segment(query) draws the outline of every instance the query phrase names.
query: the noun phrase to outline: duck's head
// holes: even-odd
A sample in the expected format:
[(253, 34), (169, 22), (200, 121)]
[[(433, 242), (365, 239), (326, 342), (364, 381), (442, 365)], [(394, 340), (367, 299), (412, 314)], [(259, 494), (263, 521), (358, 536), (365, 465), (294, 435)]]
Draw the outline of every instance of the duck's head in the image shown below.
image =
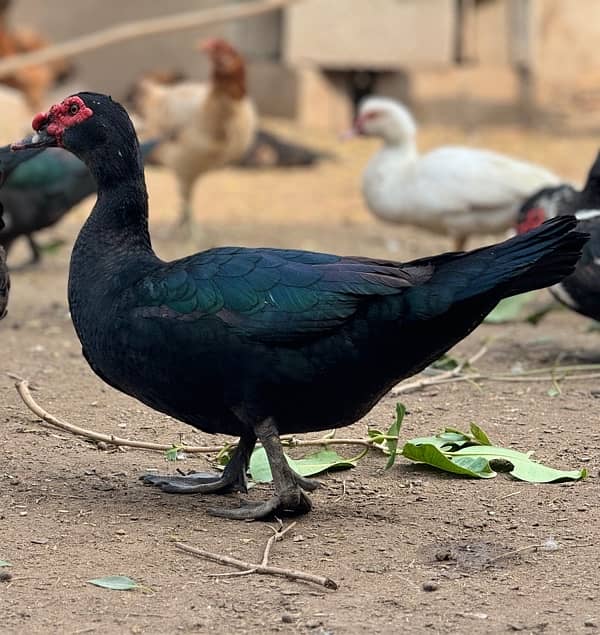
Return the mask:
[(102, 94), (87, 92), (80, 92), (66, 98), (61, 102), (52, 106), (47, 112), (37, 114), (32, 121), (33, 134), (19, 142), (12, 144), (11, 149), (16, 151), (28, 148), (51, 147), (62, 147), (83, 158), (98, 148), (110, 144), (119, 145), (117, 139), (121, 136), (123, 141), (131, 143), (131, 135), (135, 133), (128, 115), (124, 108), (110, 97)]
[(361, 103), (354, 124), (354, 132), (361, 135), (381, 137), (388, 144), (401, 144), (413, 141), (416, 134), (416, 124), (410, 112), (401, 104), (391, 99), (382, 97), (367, 97)]

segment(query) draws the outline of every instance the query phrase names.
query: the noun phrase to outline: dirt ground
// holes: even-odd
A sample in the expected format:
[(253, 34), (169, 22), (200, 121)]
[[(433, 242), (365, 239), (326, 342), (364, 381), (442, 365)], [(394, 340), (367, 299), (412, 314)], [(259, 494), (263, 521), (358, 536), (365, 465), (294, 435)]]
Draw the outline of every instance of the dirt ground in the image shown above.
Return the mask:
[[(166, 443), (212, 444), (227, 440), (200, 433), (155, 412), (101, 383), (84, 362), (67, 312), (66, 283), (70, 245), (93, 200), (89, 200), (42, 239), (64, 238), (67, 246), (47, 256), (39, 270), (14, 273), (9, 317), (0, 325), (0, 447), (0, 560), (9, 560), (11, 579), (0, 582), (0, 630), (4, 633), (337, 633), (501, 633), (505, 632), (546, 633), (596, 632), (600, 626), (598, 472), (600, 465), (599, 387), (596, 380), (564, 383), (562, 396), (549, 397), (547, 383), (516, 384), (488, 383), (481, 390), (465, 382), (401, 396), (408, 409), (402, 439), (436, 433), (446, 425), (466, 429), (472, 420), (482, 425), (496, 443), (530, 451), (553, 466), (571, 469), (588, 467), (589, 479), (573, 484), (531, 485), (500, 476), (484, 482), (457, 478), (400, 460), (387, 473), (383, 456), (372, 453), (354, 469), (322, 477), (323, 487), (313, 494), (314, 509), (273, 549), (271, 564), (329, 576), (339, 583), (338, 591), (268, 576), (208, 577), (233, 571), (176, 550), (174, 541), (256, 562), (271, 531), (264, 523), (242, 523), (209, 517), (210, 497), (173, 497), (143, 485), (138, 478), (148, 469), (207, 469), (206, 458), (189, 458), (173, 467), (160, 454), (141, 450), (110, 451), (43, 425), (23, 406), (6, 371), (28, 378), (39, 387), (34, 396), (47, 410), (71, 423), (112, 434)], [(196, 192), (197, 219), (203, 223), (204, 237), (195, 245), (181, 245), (167, 237), (176, 199), (172, 176), (155, 168), (148, 172), (154, 241), (160, 255), (171, 258), (213, 245), (235, 244), (285, 246), (406, 259), (449, 249), (447, 239), (377, 223), (366, 212), (359, 194), (359, 174), (375, 144), (360, 139), (341, 146), (335, 137), (286, 128), (289, 134), (338, 153), (338, 160), (311, 170), (251, 173), (233, 169), (207, 177)], [(473, 354), (488, 337), (496, 338), (478, 367), (485, 370), (507, 370), (517, 363), (528, 369), (564, 361), (600, 361), (600, 341), (584, 318), (565, 311), (553, 313), (537, 327), (526, 325), (483, 326), (457, 347), (456, 355)], [(596, 149), (593, 138), (556, 136), (551, 131), (525, 132), (507, 128), (470, 132), (430, 128), (422, 133), (423, 145), (455, 141), (490, 146), (545, 163), (569, 178), (580, 180)], [(362, 421), (343, 431), (344, 436), (365, 437), (367, 425), (384, 428), (392, 422), (396, 399), (388, 396)], [(135, 579), (146, 589), (120, 593), (95, 587), (86, 580), (119, 573)], [(269, 487), (259, 485), (250, 495), (265, 498)], [(553, 539), (559, 549), (535, 548)], [(15, 249), (14, 264), (26, 255)], [(356, 450), (350, 447), (339, 450), (350, 457)]]

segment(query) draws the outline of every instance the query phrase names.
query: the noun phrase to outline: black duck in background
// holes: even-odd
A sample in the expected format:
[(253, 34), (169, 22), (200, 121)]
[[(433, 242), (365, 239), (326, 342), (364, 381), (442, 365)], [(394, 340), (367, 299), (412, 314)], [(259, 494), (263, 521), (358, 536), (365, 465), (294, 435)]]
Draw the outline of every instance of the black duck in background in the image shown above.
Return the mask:
[[(0, 233), (0, 244), (8, 254), (15, 240), (22, 236), (27, 239), (31, 250), (30, 264), (39, 263), (41, 256), (41, 250), (34, 237), (35, 232), (54, 225), (87, 196), (96, 192), (96, 185), (90, 172), (84, 163), (70, 153), (58, 148), (49, 149), (42, 153), (43, 149), (30, 149), (22, 154), (10, 152), (10, 146), (0, 147), (0, 170), (3, 184), (0, 190), (0, 200), (5, 206), (5, 227)], [(154, 139), (141, 145), (142, 154), (145, 159), (159, 143)]]
[(148, 476), (145, 480), (173, 493), (210, 493), (245, 489), (248, 460), (258, 438), (264, 444), (273, 475), (274, 496), (265, 502), (232, 509), (213, 509), (210, 513), (236, 519), (262, 518), (274, 514), (307, 512), (312, 506), (305, 492), (319, 483), (296, 474), (285, 461), (279, 435), (336, 428), (352, 424), (368, 412), (395, 383), (422, 370), (473, 330), (502, 298), (553, 284), (572, 272), (588, 236), (573, 230), (577, 222), (569, 216), (553, 220), (526, 235), (467, 253), (451, 253), (406, 263), (293, 250), (228, 247), (213, 249), (171, 262), (160, 261), (152, 249), (148, 228), (147, 195), (137, 137), (125, 109), (105, 95), (84, 92), (69, 97), (32, 121), (36, 133), (13, 148), (61, 145), (86, 162), (98, 184), (98, 199), (72, 250), (68, 290), (71, 315), (87, 361), (103, 381), (152, 407), (206, 432), (239, 436), (239, 445), (222, 475)]
[[(8, 175), (20, 164), (43, 152), (43, 148), (37, 148), (24, 150), (23, 153), (15, 154), (10, 151), (10, 146), (6, 146), (0, 149), (0, 188), (5, 181)], [(10, 285), (10, 279), (6, 259), (6, 253), (0, 242), (0, 319), (5, 318), (9, 295)], [(4, 216), (4, 207), (0, 199), (0, 232), (4, 229), (5, 225)]]
[(584, 188), (580, 192), (567, 184), (550, 188), (544, 188), (530, 197), (520, 209), (517, 221), (517, 232), (522, 233), (538, 226), (547, 219), (562, 215), (575, 215), (578, 221), (577, 229), (590, 235), (590, 239), (584, 247), (582, 255), (573, 273), (549, 289), (552, 294), (562, 304), (585, 316), (600, 322), (600, 152), (589, 171)]

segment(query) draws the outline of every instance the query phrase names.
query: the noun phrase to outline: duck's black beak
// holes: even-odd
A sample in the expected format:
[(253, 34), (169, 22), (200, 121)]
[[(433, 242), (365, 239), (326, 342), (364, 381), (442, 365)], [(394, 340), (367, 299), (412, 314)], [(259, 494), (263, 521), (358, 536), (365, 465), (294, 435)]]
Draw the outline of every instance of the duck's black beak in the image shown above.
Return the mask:
[(31, 135), (18, 142), (11, 144), (11, 151), (17, 151), (32, 148), (37, 148), (54, 147), (58, 145), (56, 137), (48, 133), (46, 129), (42, 128)]

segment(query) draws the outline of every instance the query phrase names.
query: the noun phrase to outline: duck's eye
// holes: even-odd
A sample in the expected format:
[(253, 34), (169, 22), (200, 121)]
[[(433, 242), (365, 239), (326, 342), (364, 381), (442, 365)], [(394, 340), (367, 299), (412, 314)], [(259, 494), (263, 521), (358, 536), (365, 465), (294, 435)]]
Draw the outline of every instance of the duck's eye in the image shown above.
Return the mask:
[(79, 105), (75, 103), (72, 103), (69, 108), (69, 113), (71, 116), (76, 115), (79, 111)]

